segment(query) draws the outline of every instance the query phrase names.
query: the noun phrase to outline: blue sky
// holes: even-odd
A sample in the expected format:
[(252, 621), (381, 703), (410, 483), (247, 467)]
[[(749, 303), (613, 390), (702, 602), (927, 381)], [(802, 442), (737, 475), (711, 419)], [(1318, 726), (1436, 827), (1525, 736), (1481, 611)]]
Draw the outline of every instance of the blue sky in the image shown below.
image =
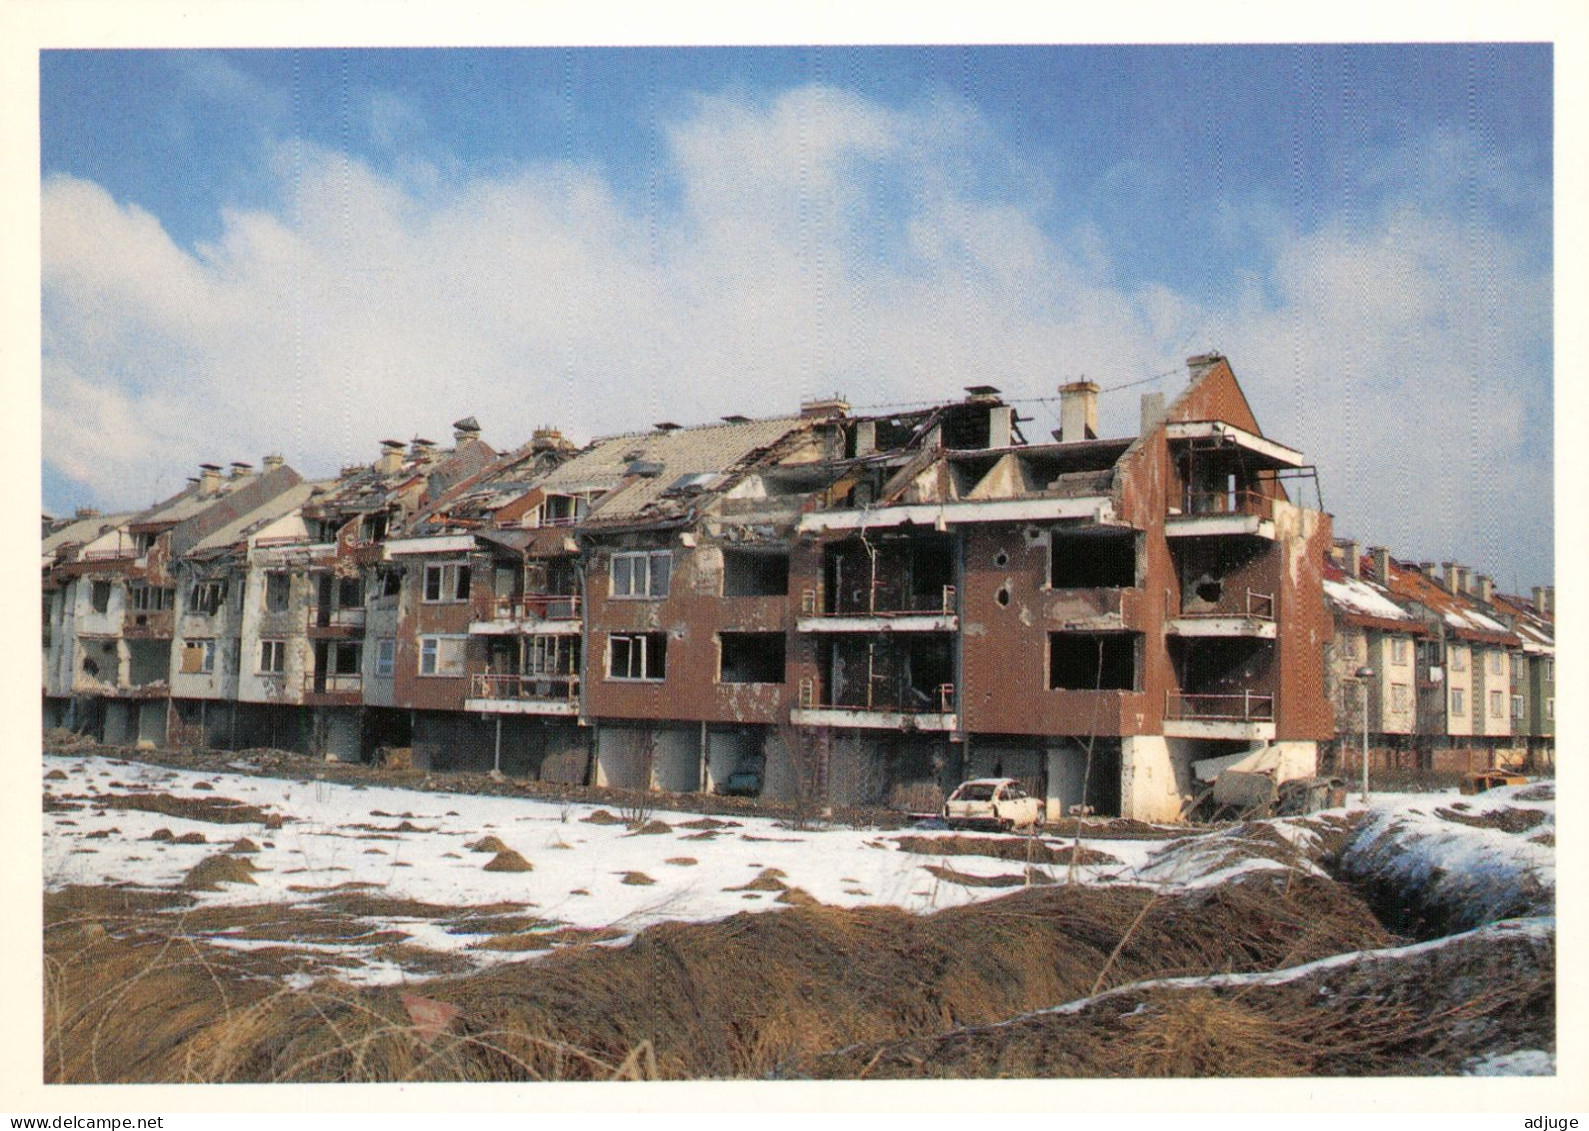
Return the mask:
[[(1229, 355), (1268, 433), (1312, 455), (1339, 531), (1414, 559), (1455, 557), (1520, 587), (1551, 580), (1552, 55), (1546, 45), (186, 51), (45, 51), (40, 58), (43, 209), (45, 508), (141, 506), (180, 487), (199, 461), (257, 460), (275, 449), (309, 475), (370, 458), (384, 435), (445, 437), (451, 419), (477, 414), (490, 442), (509, 447), (548, 421), (581, 438), (650, 424), (792, 410), (801, 394), (840, 390), (858, 405), (948, 398), (981, 381), (1032, 399), (1083, 373), (1107, 387), (1178, 369), (1185, 355), (1214, 347)], [(1104, 431), (1130, 433), (1144, 386), (1104, 396)], [(1033, 404), (1034, 430), (1046, 434), (1050, 406)]]

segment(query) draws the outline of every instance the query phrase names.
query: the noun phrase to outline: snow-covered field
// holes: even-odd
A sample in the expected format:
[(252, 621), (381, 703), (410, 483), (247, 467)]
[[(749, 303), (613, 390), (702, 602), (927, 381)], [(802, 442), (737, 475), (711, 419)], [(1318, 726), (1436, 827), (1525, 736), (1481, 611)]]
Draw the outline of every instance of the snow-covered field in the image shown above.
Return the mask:
[[(961, 883), (964, 876), (1018, 882), (1024, 863), (975, 855), (935, 855), (901, 850), (898, 833), (827, 827), (796, 830), (772, 819), (744, 817), (709, 827), (695, 814), (659, 811), (649, 815), (668, 831), (638, 835), (621, 824), (591, 823), (595, 805), (188, 771), (94, 756), (45, 755), (44, 886), (129, 884), (157, 888), (178, 888), (191, 868), (246, 836), (258, 849), (252, 881), (194, 893), (201, 906), (261, 904), (309, 906), (332, 890), (356, 884), (378, 895), (461, 908), (520, 903), (548, 927), (608, 929), (622, 938), (656, 922), (715, 920), (742, 911), (779, 909), (783, 887), (799, 889), (822, 903), (843, 907), (890, 905), (919, 913), (1009, 893), (1010, 887)], [(1498, 790), (1474, 799), (1447, 793), (1377, 796), (1370, 827), (1358, 842), (1367, 858), (1394, 843), (1411, 845), (1404, 867), (1471, 878), (1473, 899), (1527, 875), (1541, 891), (1554, 889), (1553, 849), (1539, 840), (1554, 827), (1554, 800), (1516, 800), (1534, 786)], [(1075, 868), (1078, 882), (1150, 884), (1172, 890), (1222, 882), (1243, 871), (1311, 865), (1278, 861), (1252, 829), (1273, 828), (1272, 841), (1308, 849), (1318, 834), (1307, 818), (1263, 822), (1178, 841), (1100, 839), (1081, 843), (1113, 860)], [(222, 824), (156, 812), (96, 806), (98, 800), (138, 793), (207, 802), (228, 798), (262, 810), (259, 821)], [(450, 932), (434, 918), (392, 917), (385, 921), (417, 947), (462, 955), (480, 966), (524, 955), (476, 948), (477, 936)], [(1437, 809), (1473, 819), (1507, 806), (1545, 814), (1522, 834), (1447, 820)], [(486, 871), (491, 856), (466, 846), (493, 835), (531, 864), (529, 872)], [(365, 982), (402, 978), (402, 968), (373, 958), (342, 976)], [(1034, 869), (1060, 882), (1073, 875), (1064, 863)], [(770, 868), (778, 882), (743, 890)], [(358, 943), (337, 944), (348, 955), (362, 956)], [(1070, 841), (1048, 837), (1048, 846), (1063, 849)], [(204, 843), (174, 842), (196, 832)], [(164, 828), (172, 839), (149, 839)], [(257, 945), (241, 936), (232, 945)]]

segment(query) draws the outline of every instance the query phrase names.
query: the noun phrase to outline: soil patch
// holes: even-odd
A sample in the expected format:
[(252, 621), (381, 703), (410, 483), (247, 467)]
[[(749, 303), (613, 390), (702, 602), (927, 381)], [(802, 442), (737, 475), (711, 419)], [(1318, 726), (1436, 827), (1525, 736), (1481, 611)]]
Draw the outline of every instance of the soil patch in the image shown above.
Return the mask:
[(115, 809), (147, 811), (202, 822), (227, 824), (250, 823), (267, 823), (267, 815), (264, 810), (235, 799), (220, 797), (183, 797), (162, 793), (140, 793), (124, 795), (101, 795), (93, 799), (96, 804), (106, 809)]
[(581, 822), (599, 825), (606, 825), (625, 824), (625, 821), (604, 809), (597, 809), (586, 817), (581, 818)]
[(494, 835), (489, 835), (478, 840), (470, 842), (465, 845), (468, 850), (476, 852), (489, 852), (495, 854), (510, 851), (509, 846)]
[(1435, 814), (1445, 820), (1474, 827), (1495, 828), (1510, 833), (1522, 833), (1535, 828), (1546, 819), (1547, 815), (1543, 810), (1520, 808), (1503, 808), (1476, 815), (1459, 813), (1447, 808), (1435, 809)]
[(660, 835), (672, 833), (672, 827), (665, 822), (657, 819), (653, 819), (633, 828), (628, 835), (634, 836), (643, 835)]
[[(1075, 846), (1070, 844), (1058, 846), (1040, 840), (1021, 838), (981, 838), (957, 836), (903, 836), (895, 839), (902, 851), (931, 856), (982, 856), (1009, 861), (1043, 864), (1070, 864)], [(1076, 863), (1083, 865), (1113, 865), (1121, 863), (1115, 856), (1082, 845), (1076, 855)]]
[(497, 853), (484, 867), (484, 871), (497, 872), (528, 872), (533, 870), (533, 865), (516, 851), (510, 849)]
[(1045, 874), (1032, 871), (1030, 877), (1018, 874), (1004, 874), (993, 876), (982, 876), (960, 872), (946, 866), (928, 865), (923, 869), (940, 880), (968, 887), (1003, 888), (1020, 886), (1029, 882), (1035, 884), (1047, 884), (1055, 882)]
[(209, 857), (193, 867), (182, 880), (180, 886), (188, 890), (218, 891), (222, 883), (254, 884), (253, 873), (259, 870), (250, 861), (244, 858), (222, 854)]

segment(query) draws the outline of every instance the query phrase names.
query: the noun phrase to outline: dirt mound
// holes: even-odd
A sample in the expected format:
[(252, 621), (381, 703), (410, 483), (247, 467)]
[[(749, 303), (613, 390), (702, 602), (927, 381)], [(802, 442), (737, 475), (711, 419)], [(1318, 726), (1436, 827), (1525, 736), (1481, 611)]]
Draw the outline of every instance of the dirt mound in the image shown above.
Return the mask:
[[(853, 1044), (927, 1037), (958, 1026), (985, 1024), (1144, 978), (1198, 971), (1262, 969), (1389, 941), (1367, 911), (1330, 881), (1293, 876), (1290, 883), (1247, 882), (1170, 898), (1144, 889), (1052, 886), (919, 917), (894, 908), (791, 907), (775, 914), (744, 914), (709, 923), (658, 925), (624, 948), (583, 947), (428, 985), (426, 994), (461, 1009), (455, 1030), (428, 1049), (411, 1039), (398, 988), (355, 989), (323, 981), (300, 993), (239, 978), (249, 992), (216, 994), (215, 972), (275, 970), (285, 959), (247, 953), (211, 963), (185, 949), (179, 967), (160, 966), (161, 948), (111, 937), (97, 941), (93, 962), (60, 965), (52, 1003), (53, 1032), (47, 1075), (52, 1081), (477, 1080), (613, 1077), (637, 1049), (648, 1045), (661, 1078), (761, 1077), (781, 1065)], [(101, 969), (117, 983), (137, 981), (135, 999), (102, 992)]]
[(474, 852), (502, 853), (510, 850), (508, 845), (494, 835), (489, 835), (480, 839), (466, 844), (467, 849)]
[(495, 872), (528, 872), (533, 870), (533, 865), (520, 854), (513, 850), (509, 849), (504, 851), (499, 851), (484, 867), (484, 871)]
[(604, 809), (597, 809), (586, 817), (581, 818), (581, 822), (599, 825), (605, 825), (626, 824), (624, 820)]
[(633, 836), (644, 835), (664, 835), (672, 832), (672, 827), (665, 822), (657, 819), (653, 819), (633, 827), (629, 835)]
[(254, 884), (253, 873), (259, 871), (250, 860), (223, 854), (206, 858), (189, 870), (180, 885), (183, 889), (211, 891), (219, 890), (222, 883)]
[[(902, 836), (895, 839), (902, 851), (931, 856), (970, 855), (1033, 864), (1070, 864), (1075, 846), (1068, 844), (1059, 847), (1042, 840), (1003, 837), (925, 836)], [(1076, 855), (1080, 865), (1098, 865), (1118, 864), (1120, 860), (1106, 853), (1082, 845)]]
[(636, 871), (628, 871), (623, 874), (620, 882), (626, 885), (635, 886), (646, 886), (653, 885), (656, 881), (644, 873)]
[(986, 1027), (963, 1027), (922, 1039), (864, 1044), (785, 1067), (784, 1075), (821, 1078), (1120, 1077), (1416, 1076), (1457, 1073), (1474, 1057), (1554, 1048), (1554, 940), (1551, 931), (1513, 925), (1426, 944), (1256, 979), (1192, 979), (1134, 985), (1057, 1009)]
[(679, 827), (695, 830), (718, 830), (728, 828), (742, 827), (742, 823), (730, 820), (721, 820), (709, 817), (705, 817), (679, 823)]
[(777, 868), (765, 868), (754, 878), (743, 885), (729, 887), (722, 890), (740, 892), (782, 892), (788, 889), (789, 885), (785, 884), (786, 874)]
[[(983, 876), (965, 873), (944, 866), (928, 865), (923, 869), (939, 880), (968, 887), (984, 887), (993, 888), (1018, 887), (1028, 882), (1025, 876), (1018, 874), (1003, 874), (992, 876)], [(1041, 874), (1033, 872), (1033, 881), (1046, 883), (1052, 882), (1045, 874), (1040, 882), (1036, 880), (1036, 876)]]
[(57, 768), (51, 770), (43, 776), (45, 781), (53, 781), (66, 780), (68, 776), (65, 772)]
[(260, 850), (259, 846), (247, 837), (237, 838), (227, 851), (233, 854), (257, 854)]
[(1519, 801), (1548, 801), (1555, 800), (1555, 790), (1553, 782), (1542, 782), (1520, 790), (1512, 796)]
[(220, 797), (182, 797), (161, 793), (142, 793), (129, 795), (107, 795), (94, 798), (95, 803), (107, 809), (127, 809), (153, 812), (200, 822), (231, 824), (242, 823), (267, 823), (267, 814), (259, 808), (235, 799)]

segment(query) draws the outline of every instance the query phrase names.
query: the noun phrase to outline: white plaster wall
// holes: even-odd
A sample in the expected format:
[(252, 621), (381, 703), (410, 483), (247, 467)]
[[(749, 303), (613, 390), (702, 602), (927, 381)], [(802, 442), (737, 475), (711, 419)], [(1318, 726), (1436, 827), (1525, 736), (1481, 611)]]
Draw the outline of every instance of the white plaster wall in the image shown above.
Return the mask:
[[(1447, 734), (1465, 736), (1474, 734), (1473, 722), (1474, 714), (1473, 692), (1472, 651), (1467, 645), (1452, 643), (1447, 648), (1447, 662), (1445, 672), (1445, 689), (1447, 712)], [(1460, 688), (1464, 693), (1467, 708), (1465, 714), (1457, 715), (1452, 709), (1452, 692)], [(1455, 662), (1459, 657), (1463, 669), (1457, 670)]]
[(1083, 790), (1086, 772), (1086, 753), (1072, 745), (1050, 748), (1047, 752), (1047, 769), (1046, 820), (1055, 821), (1068, 817), (1070, 807), (1084, 803)]
[(1191, 772), (1192, 745), (1190, 740), (1166, 738), (1154, 735), (1123, 737), (1121, 744), (1121, 816), (1153, 821), (1171, 821), (1179, 819), (1183, 802), (1191, 794)]

